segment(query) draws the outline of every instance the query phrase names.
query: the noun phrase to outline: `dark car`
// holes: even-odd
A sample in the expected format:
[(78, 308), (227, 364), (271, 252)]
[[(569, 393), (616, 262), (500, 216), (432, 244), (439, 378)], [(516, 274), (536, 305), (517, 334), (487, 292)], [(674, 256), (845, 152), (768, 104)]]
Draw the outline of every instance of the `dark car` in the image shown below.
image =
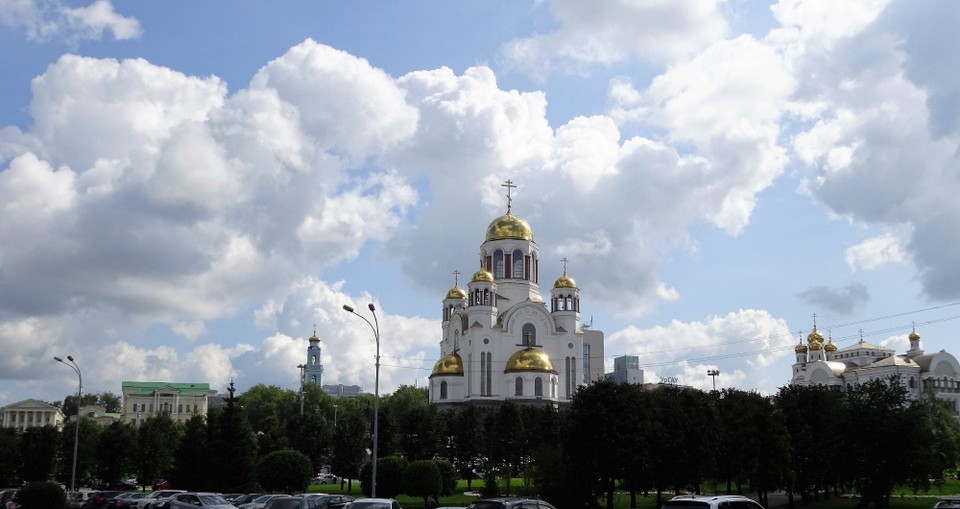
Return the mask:
[(556, 509), (552, 505), (542, 500), (532, 498), (518, 497), (496, 497), (491, 498), (476, 500), (468, 506), (468, 509)]
[(146, 496), (146, 493), (138, 492), (127, 492), (116, 496), (108, 500), (105, 506), (106, 509), (128, 509), (133, 506), (133, 502), (142, 499)]
[[(345, 505), (355, 500), (354, 497), (344, 495), (324, 494), (299, 494), (301, 495), (276, 497), (270, 500), (265, 504), (263, 509), (340, 509)], [(400, 509), (398, 505), (395, 509)]]
[(100, 491), (89, 494), (90, 495), (81, 506), (81, 509), (97, 509), (104, 508), (110, 500), (119, 495), (125, 493), (122, 491)]
[(350, 509), (402, 509), (399, 503), (395, 499), (389, 498), (358, 498), (350, 503)]
[(236, 506), (247, 503), (251, 502), (258, 497), (262, 495), (258, 493), (249, 493), (247, 494), (239, 494), (232, 497), (224, 496), (230, 503)]

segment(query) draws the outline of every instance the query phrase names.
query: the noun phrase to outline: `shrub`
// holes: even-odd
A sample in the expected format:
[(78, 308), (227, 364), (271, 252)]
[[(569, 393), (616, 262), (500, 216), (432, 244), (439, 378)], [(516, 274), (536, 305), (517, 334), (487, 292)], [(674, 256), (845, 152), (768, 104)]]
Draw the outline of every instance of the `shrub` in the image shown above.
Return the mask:
[(428, 495), (437, 495), (440, 491), (442, 487), (442, 477), (439, 469), (436, 463), (432, 460), (418, 460), (409, 464), (404, 471), (402, 476), (403, 484), (403, 492), (410, 496), (423, 498), (425, 505)]
[(290, 449), (283, 449), (268, 454), (261, 459), (257, 467), (257, 480), (263, 489), (270, 492), (285, 492), (289, 493), (304, 492), (312, 476), (312, 463), (309, 457), (298, 451)]
[(66, 502), (66, 495), (63, 489), (57, 484), (53, 482), (46, 481), (29, 483), (19, 490), (17, 496), (17, 500), (21, 509), (47, 509), (64, 507)]
[(441, 489), (438, 495), (443, 496), (450, 496), (455, 492), (459, 475), (456, 468), (451, 462), (444, 460), (436, 460), (435, 462), (440, 472), (442, 479), (442, 484)]
[[(397, 456), (389, 456), (391, 457), (379, 458), (377, 464), (377, 497), (388, 498), (394, 498), (402, 492), (402, 487), (403, 473), (408, 463), (405, 459)], [(372, 479), (372, 466), (371, 462), (367, 462), (362, 466), (360, 474), (361, 489), (365, 496), (371, 496), (372, 488), (371, 477)]]

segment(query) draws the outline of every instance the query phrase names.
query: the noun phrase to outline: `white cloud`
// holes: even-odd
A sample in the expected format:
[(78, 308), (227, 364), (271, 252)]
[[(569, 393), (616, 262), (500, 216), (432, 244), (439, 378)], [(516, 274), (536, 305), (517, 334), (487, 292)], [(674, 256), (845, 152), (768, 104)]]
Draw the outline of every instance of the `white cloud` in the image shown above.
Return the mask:
[(83, 40), (100, 40), (105, 32), (110, 32), (115, 40), (137, 39), (142, 33), (139, 21), (132, 17), (123, 16), (114, 11), (112, 3), (107, 0), (97, 0), (91, 4), (83, 7), (70, 8), (55, 0), (0, 0), (0, 23), (9, 27), (24, 30), (29, 41), (45, 42), (59, 36), (71, 44)]
[(508, 62), (528, 73), (541, 76), (556, 68), (577, 71), (591, 64), (613, 64), (634, 56), (659, 61), (667, 61), (692, 54), (722, 37), (727, 27), (718, 9), (718, 2), (706, 1), (672, 1), (634, 2), (623, 0), (589, 3), (572, 0), (555, 0), (545, 3), (560, 26), (556, 31), (511, 41), (501, 48), (501, 53)]
[(888, 264), (902, 264), (907, 260), (907, 256), (900, 243), (898, 238), (891, 233), (885, 234), (867, 239), (856, 245), (849, 247), (845, 252), (845, 258), (849, 267), (854, 270), (872, 270)]

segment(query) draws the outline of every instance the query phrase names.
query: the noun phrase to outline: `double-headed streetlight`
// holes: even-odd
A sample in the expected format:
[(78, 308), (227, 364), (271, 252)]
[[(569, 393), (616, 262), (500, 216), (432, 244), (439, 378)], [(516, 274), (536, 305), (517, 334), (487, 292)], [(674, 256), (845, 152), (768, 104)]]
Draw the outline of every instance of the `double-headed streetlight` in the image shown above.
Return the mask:
[(66, 360), (70, 363), (59, 357), (53, 357), (56, 361), (68, 366), (74, 370), (78, 376), (78, 389), (76, 405), (77, 405), (77, 419), (75, 425), (75, 437), (73, 453), (71, 487), (71, 492), (76, 493), (76, 473), (78, 449), (78, 444), (80, 421), (80, 411), (82, 387), (82, 377), (81, 372), (78, 366), (75, 362), (72, 356), (68, 355)]
[(303, 416), (304, 410), (304, 380), (305, 376), (304, 371), (307, 366), (304, 364), (300, 364), (297, 366), (300, 370), (300, 388), (299, 392), (300, 398), (300, 415)]
[(348, 305), (343, 305), (344, 310), (357, 316), (364, 320), (372, 329), (374, 334), (376, 345), (375, 368), (375, 395), (373, 411), (373, 440), (372, 463), (372, 480), (371, 497), (376, 499), (377, 475), (378, 443), (378, 410), (379, 392), (380, 344), (379, 326), (374, 303), (369, 303), (368, 308), (371, 312), (374, 318), (373, 324), (365, 317), (355, 312), (354, 308)]
[(720, 372), (718, 369), (709, 369), (707, 372), (708, 376), (712, 377), (713, 383), (713, 391), (716, 391), (716, 377), (719, 376)]

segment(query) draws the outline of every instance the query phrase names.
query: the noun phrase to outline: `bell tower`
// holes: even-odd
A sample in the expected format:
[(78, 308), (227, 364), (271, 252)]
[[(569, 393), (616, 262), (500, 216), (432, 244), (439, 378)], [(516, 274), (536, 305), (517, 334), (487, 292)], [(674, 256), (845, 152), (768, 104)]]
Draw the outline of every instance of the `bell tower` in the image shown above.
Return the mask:
[(321, 361), (321, 356), (320, 339), (316, 334), (315, 329), (313, 335), (309, 339), (309, 345), (306, 351), (306, 361), (304, 371), (304, 383), (312, 383), (319, 386), (322, 385), (322, 379), (323, 367)]

